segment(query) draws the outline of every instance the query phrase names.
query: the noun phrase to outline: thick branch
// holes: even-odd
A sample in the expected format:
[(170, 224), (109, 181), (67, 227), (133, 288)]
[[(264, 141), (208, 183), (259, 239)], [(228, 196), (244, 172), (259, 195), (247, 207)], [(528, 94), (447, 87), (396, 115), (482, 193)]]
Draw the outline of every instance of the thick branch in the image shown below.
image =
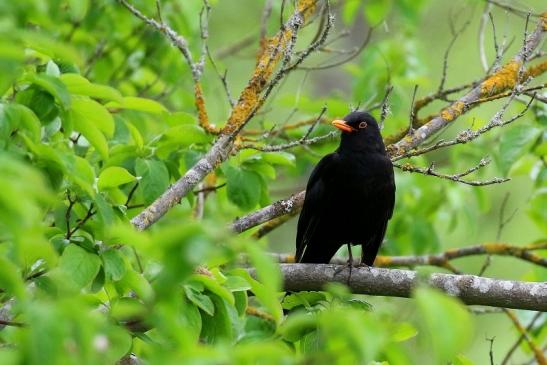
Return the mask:
[[(457, 275), (434, 273), (423, 281), (458, 298), (468, 305), (484, 305), (488, 306), (541, 311), (547, 311), (547, 283), (500, 280), (470, 275)], [(363, 268), (353, 268), (349, 285), (350, 289), (355, 293), (381, 296), (402, 297), (411, 297), (413, 288), (423, 280), (414, 271), (394, 269), (371, 268), (365, 267)], [(327, 264), (281, 264), (280, 268), (284, 277), (284, 289), (288, 291), (312, 291), (323, 290), (325, 284), (331, 282), (348, 283), (349, 270), (343, 266)]]

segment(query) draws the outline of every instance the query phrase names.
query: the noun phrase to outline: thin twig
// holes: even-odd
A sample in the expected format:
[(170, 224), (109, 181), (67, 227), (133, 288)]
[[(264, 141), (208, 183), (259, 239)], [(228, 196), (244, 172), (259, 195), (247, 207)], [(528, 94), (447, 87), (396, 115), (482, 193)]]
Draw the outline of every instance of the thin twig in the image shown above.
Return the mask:
[(476, 171), (489, 164), (491, 160), (487, 158), (483, 158), (477, 165), (472, 167), (461, 173), (451, 175), (447, 174), (443, 174), (436, 171), (433, 163), (427, 168), (417, 167), (407, 163), (402, 165), (398, 164), (392, 164), (396, 167), (404, 171), (423, 174), (437, 177), (443, 179), (449, 180), (473, 186), (483, 186), (502, 183), (506, 182), (510, 180), (509, 178), (501, 178), (497, 177), (489, 180), (481, 181), (475, 181), (463, 180), (462, 178)]
[[(509, 361), (513, 354), (519, 346), (521, 342), (525, 339), (525, 335), (524, 334), (520, 334), (519, 338), (517, 340), (511, 347), (500, 364), (501, 365), (507, 365)], [(528, 333), (531, 331), (535, 324), (538, 320), (544, 313), (540, 312), (537, 312), (529, 323), (525, 329), (525, 332)]]

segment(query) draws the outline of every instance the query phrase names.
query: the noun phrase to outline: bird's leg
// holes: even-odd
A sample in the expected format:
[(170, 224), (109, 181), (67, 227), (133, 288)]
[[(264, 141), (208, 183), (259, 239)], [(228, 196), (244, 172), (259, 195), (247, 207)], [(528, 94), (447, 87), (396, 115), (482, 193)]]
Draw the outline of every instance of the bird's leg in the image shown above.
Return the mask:
[[(349, 269), (349, 273), (347, 281), (347, 285), (349, 286), (351, 278), (353, 265), (353, 257), (352, 252), (351, 245), (349, 242), (347, 245), (349, 258), (348, 258), (347, 262), (347, 266)], [(345, 268), (346, 267), (342, 266), (338, 268), (337, 268), (334, 273), (334, 276), (338, 275), (339, 273), (345, 269)]]
[(352, 253), (351, 244), (349, 243), (347, 244), (349, 259), (348, 257), (349, 273), (347, 281), (347, 284), (349, 287), (351, 278), (353, 265), (353, 257)]
[(367, 264), (365, 261), (365, 245), (363, 244), (361, 245), (362, 249), (361, 260), (358, 266), (358, 267), (362, 268), (366, 268), (369, 272), (372, 267), (372, 265)]
[(351, 244), (349, 243), (347, 244), (348, 252), (349, 257), (347, 262), (350, 267), (350, 269), (353, 265), (353, 257), (352, 253)]

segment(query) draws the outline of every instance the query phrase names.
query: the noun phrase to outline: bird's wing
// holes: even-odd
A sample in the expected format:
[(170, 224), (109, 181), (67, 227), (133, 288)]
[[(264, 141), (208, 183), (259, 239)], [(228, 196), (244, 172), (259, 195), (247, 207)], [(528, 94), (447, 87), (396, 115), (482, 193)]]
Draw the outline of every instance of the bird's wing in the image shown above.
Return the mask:
[(395, 202), (395, 184), (392, 176), (380, 190), (381, 192), (383, 209), (377, 209), (383, 212), (382, 216), (379, 219), (378, 224), (369, 241), (363, 249), (362, 252), (362, 263), (372, 266), (385, 235), (388, 222), (392, 218)]
[(332, 153), (321, 159), (312, 172), (307, 185), (305, 198), (302, 210), (298, 221), (296, 243), (296, 253), (295, 258), (296, 262), (300, 261), (304, 253), (306, 246), (316, 229), (319, 222), (319, 218), (317, 213), (322, 211), (322, 206), (325, 200), (325, 182), (323, 178), (326, 172), (332, 168), (336, 158), (336, 154)]

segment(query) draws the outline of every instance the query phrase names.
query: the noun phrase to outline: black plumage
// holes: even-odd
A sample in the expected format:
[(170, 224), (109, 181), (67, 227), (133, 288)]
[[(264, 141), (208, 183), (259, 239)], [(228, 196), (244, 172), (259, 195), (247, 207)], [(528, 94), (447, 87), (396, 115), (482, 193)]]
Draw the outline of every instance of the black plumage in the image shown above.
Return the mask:
[(340, 146), (336, 151), (323, 157), (313, 171), (308, 181), (304, 205), (298, 221), (296, 244), (296, 261), (303, 263), (328, 263), (342, 245), (347, 244), (351, 254), (351, 245), (362, 245), (361, 263), (372, 266), (385, 234), (388, 222), (392, 216), (395, 199), (395, 186), (392, 162), (387, 155), (377, 122), (369, 113), (356, 111), (349, 114), (342, 120), (335, 120), (332, 124), (342, 130)]

